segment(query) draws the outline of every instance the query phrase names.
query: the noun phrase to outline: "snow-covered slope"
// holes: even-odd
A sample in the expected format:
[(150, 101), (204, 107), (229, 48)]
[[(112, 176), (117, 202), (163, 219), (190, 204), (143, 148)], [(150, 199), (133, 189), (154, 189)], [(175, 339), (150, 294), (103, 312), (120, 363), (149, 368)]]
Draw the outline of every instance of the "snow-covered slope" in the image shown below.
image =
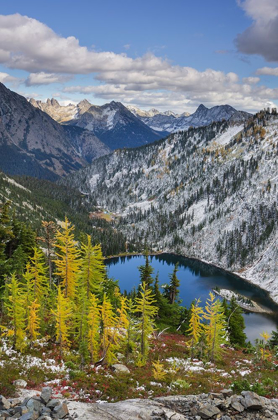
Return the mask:
[(165, 140), (135, 150), (119, 150), (108, 156), (98, 159), (89, 167), (69, 177), (65, 182), (75, 186), (90, 194), (101, 206), (119, 214), (120, 227), (129, 238), (147, 240), (151, 247), (160, 250), (166, 250), (201, 259), (235, 272), (269, 291), (274, 299), (278, 302), (278, 228), (277, 192), (278, 176), (278, 117), (262, 111), (243, 125), (236, 125), (223, 121), (212, 124), (206, 127), (192, 128), (183, 133), (172, 134)]
[(172, 133), (178, 131), (187, 130), (190, 126), (195, 127), (204, 126), (216, 121), (228, 120), (241, 122), (251, 117), (251, 114), (242, 111), (238, 111), (229, 105), (216, 106), (210, 109), (201, 104), (193, 114), (184, 113), (179, 115), (169, 111), (163, 113), (157, 112), (147, 112), (141, 111), (135, 108), (130, 109), (147, 125), (155, 130), (160, 131), (164, 130)]

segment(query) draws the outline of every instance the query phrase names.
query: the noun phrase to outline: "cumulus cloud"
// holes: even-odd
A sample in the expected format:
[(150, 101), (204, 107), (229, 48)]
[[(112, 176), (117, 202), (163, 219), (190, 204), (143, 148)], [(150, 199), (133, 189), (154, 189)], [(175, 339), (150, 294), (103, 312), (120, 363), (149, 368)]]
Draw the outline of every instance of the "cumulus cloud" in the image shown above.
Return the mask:
[(247, 84), (252, 84), (250, 85), (257, 84), (260, 80), (260, 78), (258, 77), (245, 77), (247, 78), (243, 78), (243, 82)]
[(256, 73), (259, 75), (265, 75), (278, 76), (278, 67), (274, 68), (267, 67), (263, 67), (263, 68), (258, 69)]
[(18, 86), (21, 81), (21, 80), (8, 74), (9, 73), (1, 72), (0, 73), (0, 82), (6, 84), (11, 84), (13, 86)]
[[(92, 94), (96, 97), (108, 100), (112, 99), (144, 106), (160, 106), (171, 107), (176, 110), (192, 109), (202, 101), (209, 106), (226, 103), (242, 109), (254, 110), (266, 106), (266, 102), (278, 97), (276, 90), (255, 86), (259, 79), (255, 77), (247, 78), (242, 83), (234, 72), (227, 73), (211, 69), (199, 71), (191, 67), (184, 67), (175, 65), (151, 52), (134, 59), (130, 57), (125, 53), (121, 54), (110, 52), (98, 52), (80, 45), (78, 39), (72, 36), (66, 38), (56, 34), (53, 30), (37, 20), (18, 14), (6, 16), (0, 15), (0, 62), (7, 67), (19, 69), (31, 72), (25, 82), (25, 86), (40, 85), (48, 85), (52, 83), (63, 83), (76, 74), (84, 75), (91, 74), (99, 85), (85, 86), (75, 86), (64, 88), (63, 92), (72, 93)], [(256, 0), (248, 0), (240, 4), (246, 8)]]
[(248, 54), (257, 54), (263, 56), (268, 61), (278, 61), (278, 0), (243, 0), (245, 1), (238, 0), (239, 6), (243, 8), (248, 16), (252, 18), (253, 24), (242, 33), (237, 36), (236, 41), (237, 48), (243, 53)]
[(70, 80), (73, 76), (62, 75), (50, 73), (40, 72), (38, 73), (31, 73), (28, 77), (25, 82), (26, 86), (39, 85), (48, 85), (54, 83), (63, 83)]

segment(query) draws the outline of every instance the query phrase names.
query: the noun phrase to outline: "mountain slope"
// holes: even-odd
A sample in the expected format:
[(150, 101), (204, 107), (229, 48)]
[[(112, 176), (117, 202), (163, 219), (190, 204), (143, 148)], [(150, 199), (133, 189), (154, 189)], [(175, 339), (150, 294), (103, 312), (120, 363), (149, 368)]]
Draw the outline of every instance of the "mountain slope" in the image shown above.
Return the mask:
[(100, 140), (113, 150), (118, 148), (131, 147), (136, 147), (153, 142), (161, 138), (166, 136), (169, 132), (157, 132), (146, 125), (123, 105), (119, 102), (113, 102), (100, 106), (91, 105), (86, 99), (75, 106), (71, 104), (67, 106), (60, 106), (58, 102), (54, 99), (48, 99), (46, 103), (39, 101), (29, 100), (33, 105), (46, 112), (53, 118), (61, 123), (82, 128), (94, 133)]
[(149, 115), (140, 113), (136, 114), (142, 121), (150, 127), (156, 130), (165, 130), (169, 132), (174, 132), (186, 130), (191, 126), (196, 127), (204, 126), (210, 124), (215, 121), (222, 121), (223, 119), (228, 120), (242, 122), (251, 117), (251, 114), (243, 111), (239, 111), (228, 105), (216, 106), (210, 109), (206, 108), (204, 105), (200, 105), (194, 113), (190, 115), (185, 113), (180, 115), (168, 112), (169, 113), (150, 113)]
[[(113, 255), (125, 251), (126, 238), (115, 227), (113, 221), (108, 222), (102, 218), (92, 217), (93, 212), (97, 210), (89, 197), (85, 196), (78, 191), (71, 188), (55, 184), (47, 180), (42, 180), (30, 177), (22, 176), (11, 177), (0, 171), (0, 210), (3, 203), (10, 201), (12, 211), (15, 210), (16, 215), (19, 219), (24, 221), (31, 225), (34, 230), (39, 234), (42, 220), (53, 221), (58, 225), (67, 216), (71, 223), (75, 225), (75, 232), (79, 238), (82, 232), (92, 235), (92, 240), (94, 244), (101, 243), (103, 251), (105, 255)], [(133, 244), (129, 245), (133, 250)]]
[(109, 152), (109, 149), (105, 146), (91, 133), (69, 131), (55, 121), (42, 111), (33, 107), (25, 98), (7, 89), (4, 85), (0, 83), (0, 168), (5, 171), (15, 174), (27, 174), (49, 179), (56, 179), (60, 176), (68, 173), (80, 168), (91, 161), (92, 156), (97, 157)]
[(145, 239), (157, 249), (170, 251), (207, 261), (234, 272), (237, 272), (271, 292), (273, 298), (278, 301), (277, 267), (274, 262), (278, 260), (278, 228), (277, 191), (278, 175), (277, 171), (278, 155), (278, 116), (262, 112), (241, 126), (220, 122), (214, 123), (207, 127), (191, 128), (187, 132), (173, 134), (164, 140), (135, 150), (121, 150), (97, 160), (89, 167), (78, 172), (63, 181), (88, 193), (100, 205), (121, 215), (121, 229), (130, 238)]

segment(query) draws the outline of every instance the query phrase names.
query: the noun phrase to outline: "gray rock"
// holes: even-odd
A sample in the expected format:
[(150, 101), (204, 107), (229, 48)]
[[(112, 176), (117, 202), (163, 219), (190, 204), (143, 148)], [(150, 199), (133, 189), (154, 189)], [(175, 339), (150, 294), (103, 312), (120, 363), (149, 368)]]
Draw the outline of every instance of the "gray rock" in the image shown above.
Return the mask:
[(235, 409), (235, 410), (239, 412), (243, 412), (245, 409), (243, 405), (238, 401), (235, 399), (236, 400), (232, 400), (231, 405), (231, 407)]
[(52, 388), (50, 387), (44, 387), (42, 388), (41, 397), (42, 401), (46, 404), (48, 403), (51, 398), (52, 392)]
[(46, 415), (42, 415), (37, 419), (40, 420), (51, 420), (51, 417)]
[(49, 407), (50, 409), (54, 409), (54, 407), (58, 406), (60, 403), (61, 402), (57, 399), (51, 399), (46, 405), (46, 407)]
[(11, 406), (10, 402), (4, 397), (5, 396), (0, 395), (0, 409), (3, 409), (8, 410)]
[(231, 418), (227, 415), (225, 415), (221, 417), (221, 420), (231, 420)]
[(40, 411), (44, 406), (39, 397), (33, 397), (31, 398), (30, 398), (26, 405), (28, 409), (28, 411), (33, 412), (35, 412), (39, 413)]
[(61, 403), (55, 407), (54, 408), (52, 416), (55, 419), (61, 419), (63, 418), (69, 413), (67, 405), (64, 401), (63, 403)]
[(114, 373), (123, 373), (130, 374), (130, 370), (124, 365), (119, 363), (115, 363), (117, 364), (112, 365), (112, 369), (116, 372)]
[(37, 420), (39, 416), (37, 412), (28, 412), (24, 414), (20, 417), (18, 418), (21, 420)]
[(26, 388), (27, 384), (27, 382), (26, 381), (22, 379), (17, 379), (19, 380), (15, 380), (13, 383), (16, 387), (21, 388)]
[(233, 390), (231, 389), (224, 389), (220, 391), (226, 399), (226, 397), (229, 397), (233, 395)]
[(12, 398), (10, 399), (9, 400), (9, 401), (11, 405), (11, 407), (14, 407), (21, 404), (21, 402), (20, 398)]
[(220, 413), (220, 410), (216, 407), (212, 405), (206, 404), (208, 405), (201, 406), (198, 411), (198, 415), (205, 419), (208, 419)]
[(244, 398), (244, 400), (242, 400), (242, 403), (247, 409), (258, 410), (262, 409), (264, 407), (264, 403), (263, 399), (258, 396), (258, 395), (251, 391), (244, 391), (240, 394), (242, 394)]

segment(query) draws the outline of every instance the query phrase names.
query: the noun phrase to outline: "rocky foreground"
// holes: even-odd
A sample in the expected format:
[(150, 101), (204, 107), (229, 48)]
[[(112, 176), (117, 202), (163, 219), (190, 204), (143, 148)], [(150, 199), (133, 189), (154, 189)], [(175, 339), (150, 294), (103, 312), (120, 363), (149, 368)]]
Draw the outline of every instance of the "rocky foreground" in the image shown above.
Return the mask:
[(100, 402), (95, 404), (83, 403), (75, 401), (62, 401), (58, 399), (52, 398), (52, 391), (50, 387), (44, 387), (40, 395), (35, 391), (30, 391), (29, 397), (9, 399), (0, 395), (0, 420), (8, 419), (33, 420), (72, 419), (79, 418), (83, 420), (134, 420), (138, 419), (149, 420), (199, 420), (206, 419), (229, 420), (259, 420), (278, 419), (278, 399), (268, 399), (260, 396), (250, 391), (244, 391), (239, 395), (233, 395), (232, 390), (223, 390), (219, 393), (215, 393), (196, 395), (159, 397), (154, 399), (139, 399), (127, 400), (115, 403)]

